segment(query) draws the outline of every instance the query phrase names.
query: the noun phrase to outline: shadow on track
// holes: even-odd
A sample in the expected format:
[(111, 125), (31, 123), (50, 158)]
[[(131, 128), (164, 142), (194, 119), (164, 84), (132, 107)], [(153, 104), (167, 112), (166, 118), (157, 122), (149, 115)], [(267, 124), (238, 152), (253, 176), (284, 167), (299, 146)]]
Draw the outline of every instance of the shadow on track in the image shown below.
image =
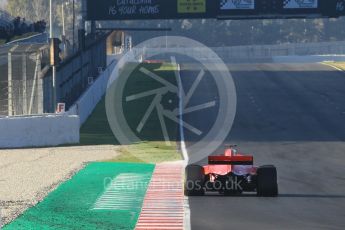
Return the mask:
[[(278, 197), (264, 197), (265, 198), (269, 198), (273, 199), (280, 198), (321, 198), (340, 199), (345, 199), (345, 195), (333, 194), (279, 194)], [(250, 194), (232, 195), (226, 196), (216, 193), (209, 193), (204, 195), (206, 197), (221, 197), (219, 198), (229, 197), (240, 198), (245, 197), (245, 198), (249, 197), (262, 198), (262, 197), (259, 197), (255, 194)]]

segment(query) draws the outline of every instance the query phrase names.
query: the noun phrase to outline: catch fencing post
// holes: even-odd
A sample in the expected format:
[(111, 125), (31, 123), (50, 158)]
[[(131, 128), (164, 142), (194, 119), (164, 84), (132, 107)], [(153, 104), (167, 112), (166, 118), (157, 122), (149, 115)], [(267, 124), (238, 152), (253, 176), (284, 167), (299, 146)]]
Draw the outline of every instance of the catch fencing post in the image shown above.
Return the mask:
[[(27, 59), (26, 54), (27, 56), (26, 50), (22, 55), (22, 85), (23, 89), (22, 96), (23, 103), (22, 104), (22, 114), (26, 115), (27, 113)], [(30, 47), (27, 49), (26, 49), (27, 51)]]
[(16, 45), (9, 50), (8, 55), (8, 116), (12, 116), (14, 115), (13, 104), (13, 82), (12, 67), (12, 52), (19, 46), (17, 45)]

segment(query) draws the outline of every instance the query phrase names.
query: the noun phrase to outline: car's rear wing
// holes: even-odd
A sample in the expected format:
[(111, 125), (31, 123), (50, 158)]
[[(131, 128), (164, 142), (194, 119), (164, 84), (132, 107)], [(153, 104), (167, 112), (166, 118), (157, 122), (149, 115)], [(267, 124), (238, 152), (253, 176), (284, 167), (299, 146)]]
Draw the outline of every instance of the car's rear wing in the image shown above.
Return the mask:
[(234, 156), (209, 156), (208, 159), (208, 163), (211, 165), (253, 165), (253, 156), (243, 156), (238, 155)]

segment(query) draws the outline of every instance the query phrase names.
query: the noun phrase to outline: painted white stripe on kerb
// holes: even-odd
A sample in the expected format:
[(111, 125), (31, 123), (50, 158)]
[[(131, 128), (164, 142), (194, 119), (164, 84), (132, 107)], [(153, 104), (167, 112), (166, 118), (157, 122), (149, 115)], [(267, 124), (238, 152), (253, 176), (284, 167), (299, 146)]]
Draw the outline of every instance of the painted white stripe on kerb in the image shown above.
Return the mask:
[(151, 174), (122, 173), (112, 180), (107, 187), (104, 192), (96, 201), (91, 210), (125, 210), (140, 209), (142, 204), (142, 199), (137, 197), (137, 191), (141, 190), (142, 186), (145, 186), (142, 181), (149, 181)]

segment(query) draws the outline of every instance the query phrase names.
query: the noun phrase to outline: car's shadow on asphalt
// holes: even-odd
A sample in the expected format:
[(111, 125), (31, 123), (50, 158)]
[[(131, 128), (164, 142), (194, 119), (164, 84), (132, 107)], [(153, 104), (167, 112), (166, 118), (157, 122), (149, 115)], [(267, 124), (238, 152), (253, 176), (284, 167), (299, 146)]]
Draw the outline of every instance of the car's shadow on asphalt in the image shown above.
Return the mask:
[(237, 195), (224, 195), (216, 193), (208, 193), (203, 196), (208, 197), (218, 197), (241, 198), (246, 197), (265, 198), (326, 198), (337, 199), (335, 198), (341, 199), (345, 199), (345, 195), (335, 194), (292, 194), (284, 193), (280, 194), (276, 197), (259, 197), (254, 193), (245, 194)]
[(294, 198), (345, 198), (345, 195), (331, 194), (281, 194), (277, 197)]

